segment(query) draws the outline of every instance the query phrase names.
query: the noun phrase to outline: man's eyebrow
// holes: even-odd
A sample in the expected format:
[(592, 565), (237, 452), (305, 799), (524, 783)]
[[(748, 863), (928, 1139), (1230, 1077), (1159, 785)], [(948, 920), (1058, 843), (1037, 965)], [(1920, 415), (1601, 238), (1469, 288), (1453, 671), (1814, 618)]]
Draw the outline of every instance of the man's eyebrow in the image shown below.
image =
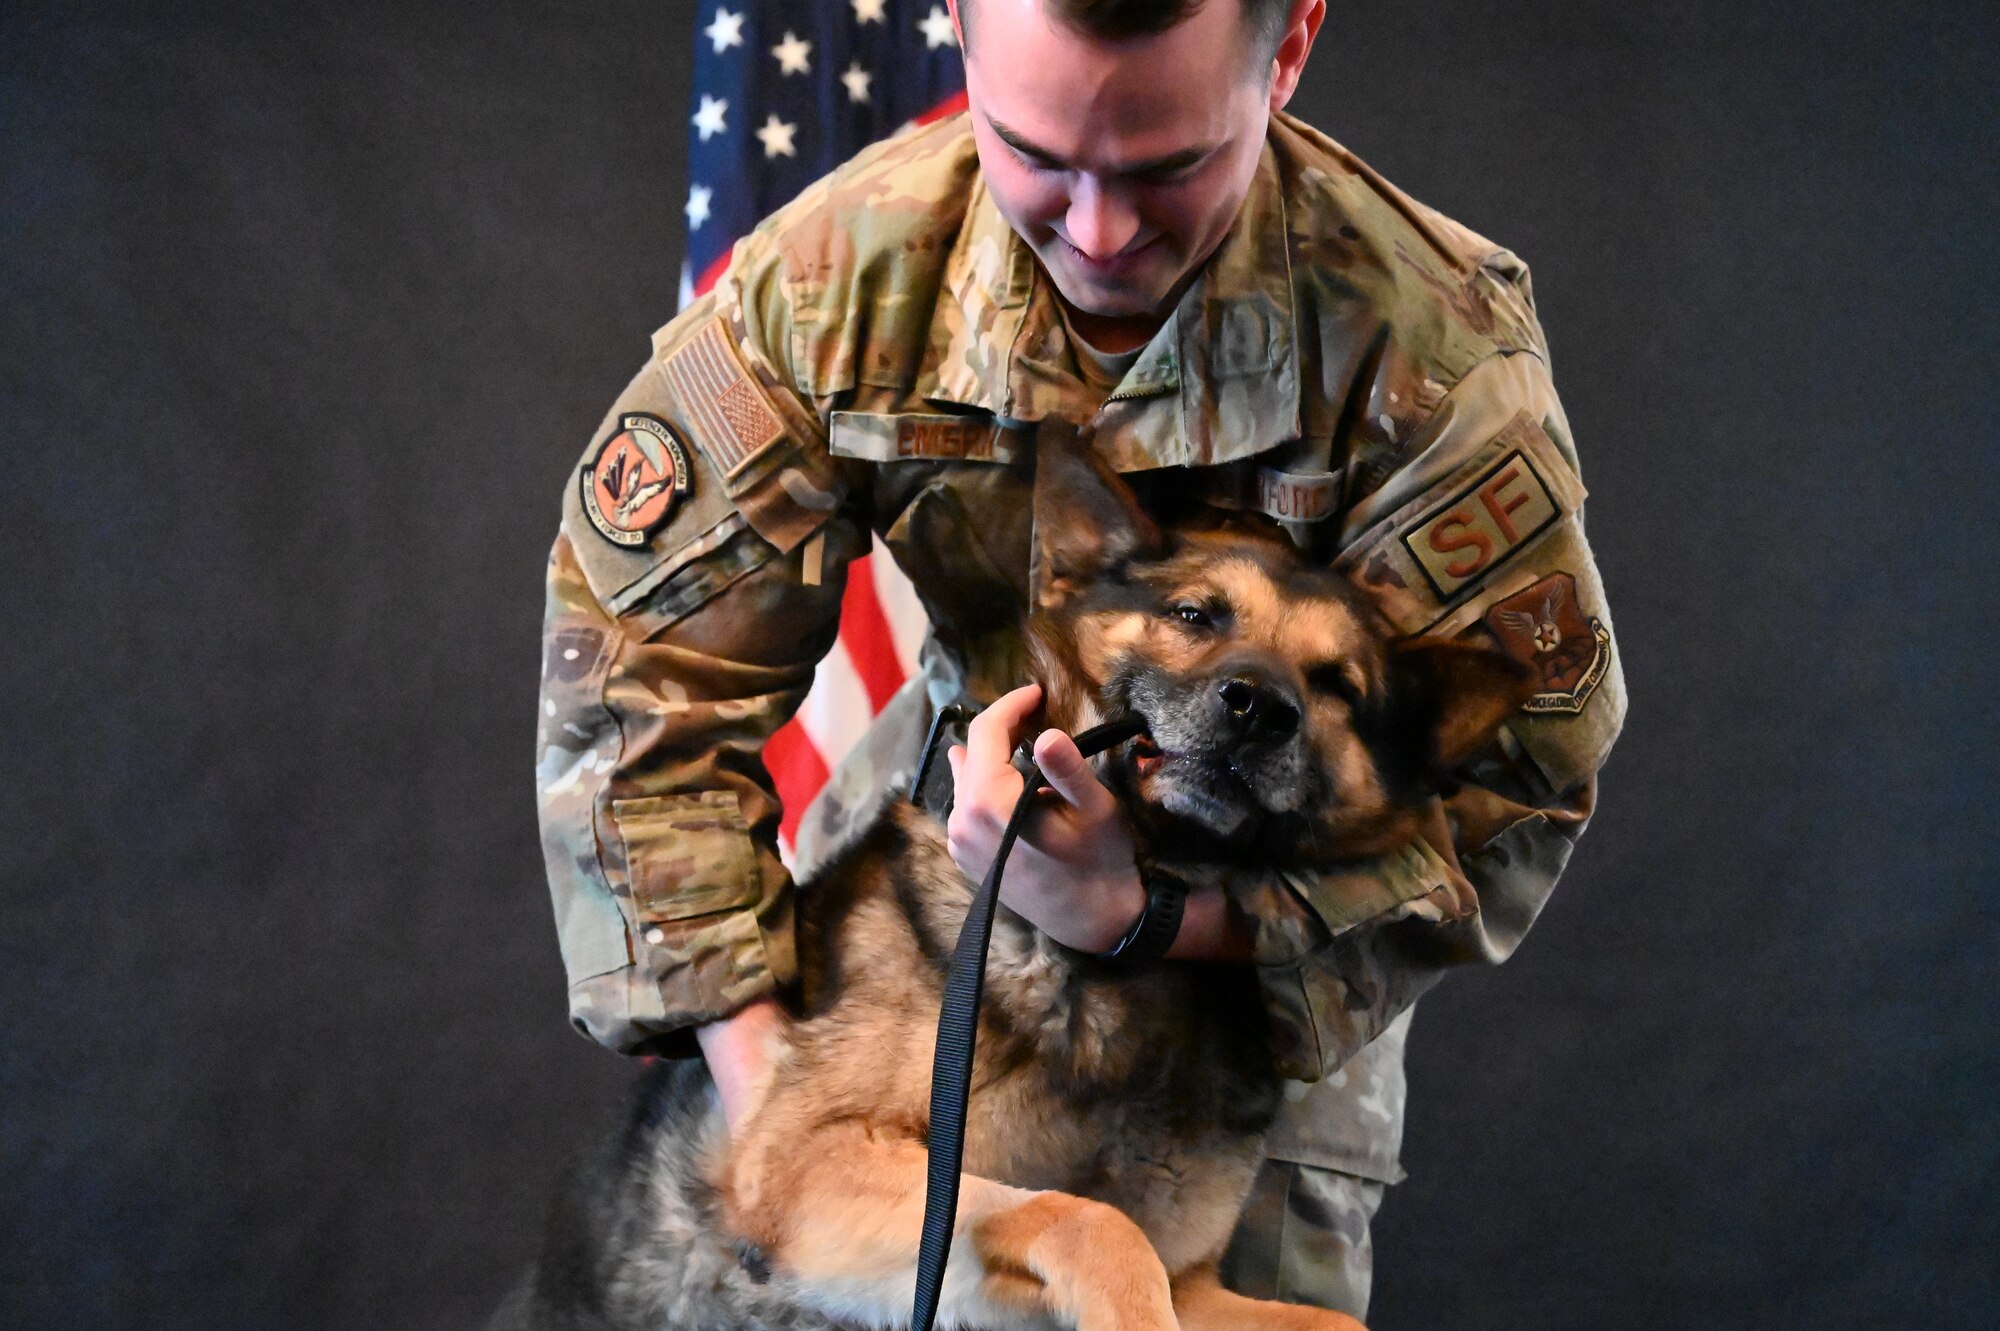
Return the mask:
[[(1140, 176), (1169, 174), (1201, 161), (1215, 151), (1216, 144), (1185, 149), (1158, 157), (1120, 166), (1111, 173), (1122, 176)], [(988, 124), (999, 138), (1017, 153), (1039, 163), (1062, 169), (1069, 169), (1069, 164), (1055, 154), (1036, 145), (998, 120), (988, 116)]]

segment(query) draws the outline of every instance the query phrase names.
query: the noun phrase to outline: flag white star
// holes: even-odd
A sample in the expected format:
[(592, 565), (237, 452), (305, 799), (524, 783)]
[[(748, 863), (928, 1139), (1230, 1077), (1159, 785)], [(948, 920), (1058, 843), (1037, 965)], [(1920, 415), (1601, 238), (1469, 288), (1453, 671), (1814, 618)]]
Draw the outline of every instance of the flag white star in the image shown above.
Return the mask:
[(926, 39), (927, 49), (935, 49), (944, 46), (957, 46), (957, 38), (948, 15), (942, 7), (933, 4), (928, 14), (917, 26)]
[(688, 200), (684, 208), (691, 232), (698, 230), (711, 214), (712, 188), (696, 184), (691, 186)]
[(840, 76), (852, 102), (865, 103), (870, 101), (869, 86), (873, 76), (862, 68), (857, 58), (851, 65), (849, 69)]
[(755, 135), (763, 145), (767, 158), (774, 158), (778, 156), (797, 156), (793, 141), (797, 128), (797, 124), (783, 122), (773, 113), (768, 118), (764, 126), (756, 131)]
[(858, 26), (873, 22), (884, 22), (884, 7), (887, 0), (851, 0)]
[(692, 124), (697, 128), (701, 141), (706, 142), (715, 134), (726, 132), (725, 114), (728, 107), (728, 101), (703, 94), (700, 108), (692, 118)]
[(719, 54), (731, 47), (743, 45), (742, 28), (746, 14), (732, 14), (725, 8), (719, 7), (712, 23), (702, 32), (712, 40), (714, 53)]
[(796, 37), (792, 31), (787, 30), (781, 43), (771, 49), (771, 54), (780, 62), (781, 74), (810, 73), (809, 56), (812, 44)]

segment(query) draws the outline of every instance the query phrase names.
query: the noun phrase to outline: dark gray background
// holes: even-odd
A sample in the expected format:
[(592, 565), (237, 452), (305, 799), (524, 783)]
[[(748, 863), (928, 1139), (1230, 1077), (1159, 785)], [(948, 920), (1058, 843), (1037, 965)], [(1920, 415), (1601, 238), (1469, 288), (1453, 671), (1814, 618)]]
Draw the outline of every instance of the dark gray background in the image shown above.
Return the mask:
[[(0, 16), (0, 525), (6, 766), (0, 792), (0, 1321), (10, 1326), (443, 1327), (477, 1322), (526, 1254), (561, 1155), (628, 1078), (625, 1065), (570, 1033), (534, 831), (530, 772), (541, 570), (564, 476), (675, 299), (691, 6), (593, 0), (561, 5), (11, 5)], [(1591, 489), (1590, 527), (1617, 613), (1634, 705), (1593, 826), (1548, 914), (1513, 965), (1452, 980), (1418, 1014), (1408, 1168), (1380, 1218), (1377, 1328), (1992, 1327), (1997, 1321), (1995, 892), (1984, 847), (1994, 823), (1995, 371), (2000, 37), (1987, 7), (1728, 3), (1446, 3), (1336, 7), (1297, 107), (1418, 196), (1529, 257)]]

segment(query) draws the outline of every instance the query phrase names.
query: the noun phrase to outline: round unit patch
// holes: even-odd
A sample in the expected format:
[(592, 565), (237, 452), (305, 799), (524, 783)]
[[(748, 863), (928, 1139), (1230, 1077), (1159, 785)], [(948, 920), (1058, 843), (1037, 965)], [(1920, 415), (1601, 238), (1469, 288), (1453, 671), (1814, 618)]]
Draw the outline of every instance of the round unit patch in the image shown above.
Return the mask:
[(687, 452), (669, 425), (655, 417), (641, 412), (621, 415), (617, 430), (598, 445), (580, 471), (581, 501), (594, 527), (604, 538), (624, 548), (645, 545), (688, 490), (690, 473)]

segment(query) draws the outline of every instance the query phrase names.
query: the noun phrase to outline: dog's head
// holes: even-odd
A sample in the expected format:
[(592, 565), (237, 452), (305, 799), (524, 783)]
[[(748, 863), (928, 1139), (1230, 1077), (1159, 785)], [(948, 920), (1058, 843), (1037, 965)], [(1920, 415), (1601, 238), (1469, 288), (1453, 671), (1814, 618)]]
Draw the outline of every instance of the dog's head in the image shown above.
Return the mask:
[(1528, 670), (1502, 653), (1439, 639), (1398, 640), (1379, 612), (1345, 578), (1303, 560), (1281, 534), (1242, 522), (1163, 528), (1149, 519), (1125, 484), (1089, 454), (1051, 437), (1039, 446), (1036, 504), (1036, 596), (1028, 631), (1050, 723), (1073, 731), (1104, 719), (1138, 716), (1149, 732), (1105, 760), (1104, 774), (1151, 845), (1176, 857), (1310, 863), (1391, 849), (1416, 835), (1418, 811), (1533, 690)]

